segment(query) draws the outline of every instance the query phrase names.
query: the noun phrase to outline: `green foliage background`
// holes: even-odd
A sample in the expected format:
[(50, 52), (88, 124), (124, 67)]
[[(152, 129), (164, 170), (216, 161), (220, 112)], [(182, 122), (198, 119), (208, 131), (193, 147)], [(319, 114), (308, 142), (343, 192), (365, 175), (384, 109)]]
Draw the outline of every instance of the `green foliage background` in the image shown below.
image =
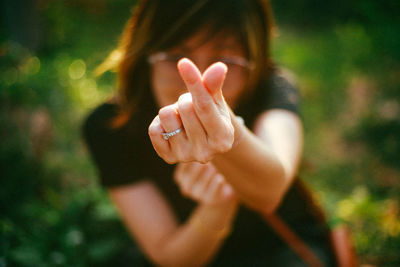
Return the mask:
[[(39, 266), (55, 265), (94, 266), (123, 265), (134, 262), (140, 266), (141, 256), (121, 224), (105, 193), (97, 183), (96, 172), (81, 140), (80, 127), (86, 114), (113, 93), (115, 78), (113, 73), (107, 73), (100, 78), (94, 78), (93, 71), (116, 46), (119, 35), (135, 1), (121, 0), (26, 1), (10, 1), (2, 0), (3, 18), (23, 18), (20, 26), (3, 19), (0, 30), (0, 138), (0, 266)], [(293, 0), (272, 2), (279, 28), (273, 51), (276, 61), (290, 72), (297, 82), (303, 99), (302, 112), (306, 136), (301, 176), (310, 183), (326, 209), (330, 224), (347, 223), (351, 229), (362, 263), (383, 266), (398, 266), (400, 262), (399, 182), (400, 174), (400, 31), (399, 2), (366, 0), (344, 1)], [(35, 4), (29, 20), (26, 16), (27, 3)]]

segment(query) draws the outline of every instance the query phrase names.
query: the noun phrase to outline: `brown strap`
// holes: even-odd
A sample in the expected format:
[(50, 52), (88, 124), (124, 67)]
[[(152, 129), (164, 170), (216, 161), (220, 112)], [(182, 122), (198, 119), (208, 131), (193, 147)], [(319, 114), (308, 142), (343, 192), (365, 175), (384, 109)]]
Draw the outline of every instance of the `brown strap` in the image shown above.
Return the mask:
[(332, 229), (332, 235), (331, 233), (332, 242), (337, 259), (338, 263), (338, 266), (343, 267), (355, 267), (359, 265), (356, 252), (352, 241), (350, 232), (346, 225), (339, 225)]
[(324, 267), (324, 265), (321, 261), (309, 247), (305, 243), (305, 242), (300, 239), (297, 234), (293, 232), (290, 228), (278, 215), (274, 214), (263, 214), (264, 218), (269, 224), (276, 232), (288, 245), (299, 257), (311, 267)]

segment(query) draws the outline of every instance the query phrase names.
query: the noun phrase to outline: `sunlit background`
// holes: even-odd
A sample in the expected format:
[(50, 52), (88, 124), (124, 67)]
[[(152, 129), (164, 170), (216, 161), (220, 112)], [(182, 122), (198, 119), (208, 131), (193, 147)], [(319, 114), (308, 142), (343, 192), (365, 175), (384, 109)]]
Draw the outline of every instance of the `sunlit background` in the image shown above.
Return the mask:
[[(97, 183), (96, 172), (81, 138), (81, 124), (88, 112), (114, 93), (115, 74), (109, 72), (100, 77), (94, 77), (94, 70), (116, 46), (119, 35), (135, 1), (123, 0), (79, 0), (61, 1), (39, 0), (1, 0), (0, 6), (0, 266), (97, 266), (124, 265), (137, 261), (139, 252), (119, 221), (104, 191)], [(344, 222), (349, 225), (362, 263), (380, 266), (400, 266), (400, 209), (399, 205), (400, 171), (400, 2), (396, 0), (377, 1), (373, 0), (292, 0), (284, 1), (272, 0), (278, 27), (273, 52), (276, 62), (285, 68), (299, 87), (302, 97), (302, 116), (305, 128), (305, 152), (300, 176), (311, 185), (326, 210), (330, 226)]]

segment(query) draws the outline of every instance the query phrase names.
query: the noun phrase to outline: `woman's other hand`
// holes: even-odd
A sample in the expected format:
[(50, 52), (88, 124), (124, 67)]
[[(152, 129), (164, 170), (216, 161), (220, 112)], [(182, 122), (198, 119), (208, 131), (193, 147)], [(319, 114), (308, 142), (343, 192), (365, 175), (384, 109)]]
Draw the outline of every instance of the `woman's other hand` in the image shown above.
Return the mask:
[[(154, 149), (167, 163), (186, 162), (197, 161), (203, 163), (209, 162), (216, 154), (228, 152), (231, 149), (235, 139), (238, 135), (232, 122), (232, 113), (225, 100), (221, 90), (227, 71), (226, 65), (220, 62), (212, 64), (202, 75), (194, 63), (187, 59), (181, 59), (178, 64), (178, 70), (189, 92), (181, 95), (176, 103), (161, 108), (158, 114), (149, 126), (149, 133)], [(183, 130), (167, 140), (163, 138), (162, 133), (175, 131), (179, 128)]]
[(237, 198), (233, 188), (227, 183), (222, 175), (218, 173), (215, 167), (211, 163), (203, 164), (196, 162), (192, 162), (190, 163), (179, 163), (176, 168), (174, 174), (174, 180), (178, 185), (183, 195), (196, 201), (202, 204), (211, 205), (217, 205), (235, 201)]

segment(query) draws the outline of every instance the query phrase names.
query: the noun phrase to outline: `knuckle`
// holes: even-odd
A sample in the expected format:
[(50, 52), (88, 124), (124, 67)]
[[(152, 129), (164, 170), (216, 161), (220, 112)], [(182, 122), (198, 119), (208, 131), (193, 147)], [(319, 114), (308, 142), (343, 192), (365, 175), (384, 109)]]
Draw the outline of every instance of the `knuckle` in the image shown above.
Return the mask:
[(185, 163), (193, 161), (193, 157), (188, 153), (186, 152), (182, 152), (180, 157), (179, 160), (181, 162), (185, 162)]
[(177, 163), (177, 160), (175, 159), (176, 158), (168, 155), (166, 155), (162, 156), (162, 157), (166, 163), (171, 164), (171, 165)]
[(192, 196), (192, 198), (196, 201), (200, 203), (203, 203), (203, 198), (201, 196), (195, 195), (197, 196)]
[(215, 152), (213, 153), (219, 153), (220, 145), (218, 141), (214, 139), (213, 139), (209, 141), (209, 145), (211, 150)]
[(184, 195), (186, 197), (191, 197), (191, 192), (190, 188), (185, 187), (181, 187), (180, 190), (183, 196)]
[(159, 134), (158, 131), (158, 125), (153, 124), (150, 124), (149, 128), (148, 126), (148, 134), (149, 136), (154, 137), (158, 135)]
[(224, 181), (222, 177), (219, 175), (218, 175), (215, 177), (216, 181), (215, 181), (218, 186), (219, 186), (223, 185)]
[(203, 164), (207, 163), (208, 161), (207, 160), (203, 158), (199, 158), (197, 161)]
[(160, 118), (165, 116), (169, 111), (168, 106), (164, 106), (166, 107), (163, 107), (159, 110), (158, 115)]
[(191, 196), (195, 198), (199, 199), (201, 198), (201, 194), (198, 187), (194, 187), (191, 192)]
[(191, 93), (187, 92), (188, 93), (185, 93), (179, 96), (178, 100), (178, 104), (191, 104), (192, 102), (192, 98)]
[(202, 151), (202, 153), (201, 151), (197, 157), (197, 161), (203, 164), (206, 164), (211, 161), (213, 155), (208, 151)]
[(224, 153), (228, 151), (232, 148), (233, 141), (231, 137), (228, 135), (221, 135), (211, 140), (210, 145), (215, 152), (218, 153)]
[(178, 104), (179, 113), (182, 114), (182, 113), (185, 114), (189, 113), (193, 111), (193, 104), (190, 102), (185, 100), (181, 101), (179, 99)]
[(232, 147), (232, 142), (230, 140), (226, 139), (225, 139), (220, 142), (219, 141), (218, 151), (219, 153), (223, 153), (229, 151)]
[(169, 105), (167, 106), (166, 106), (160, 109), (158, 113), (160, 120), (164, 120), (169, 118), (174, 115), (175, 110), (173, 106), (174, 105)]

